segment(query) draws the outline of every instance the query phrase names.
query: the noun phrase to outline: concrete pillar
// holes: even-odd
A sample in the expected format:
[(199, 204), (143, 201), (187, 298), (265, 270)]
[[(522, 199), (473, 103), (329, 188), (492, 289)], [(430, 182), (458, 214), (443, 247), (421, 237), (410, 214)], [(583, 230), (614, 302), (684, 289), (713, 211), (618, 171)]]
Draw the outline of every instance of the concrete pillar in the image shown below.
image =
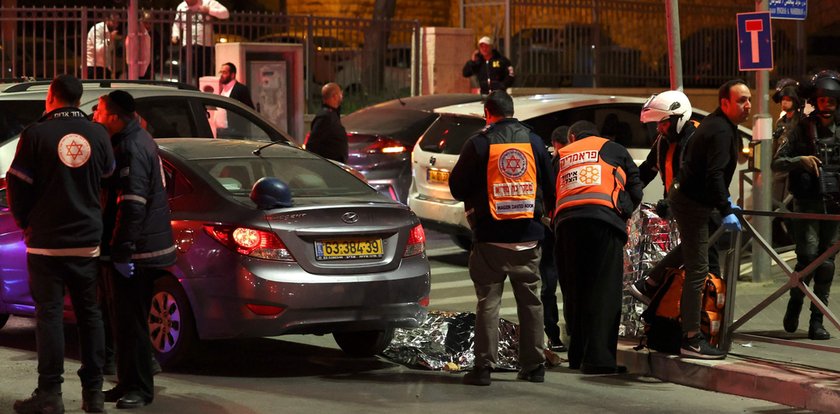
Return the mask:
[(421, 29), (422, 64), (421, 69), (421, 95), (448, 93), (470, 93), (470, 79), (462, 77), (462, 69), (465, 62), (469, 59), (476, 48), (474, 31), (470, 29), (443, 27), (426, 27)]

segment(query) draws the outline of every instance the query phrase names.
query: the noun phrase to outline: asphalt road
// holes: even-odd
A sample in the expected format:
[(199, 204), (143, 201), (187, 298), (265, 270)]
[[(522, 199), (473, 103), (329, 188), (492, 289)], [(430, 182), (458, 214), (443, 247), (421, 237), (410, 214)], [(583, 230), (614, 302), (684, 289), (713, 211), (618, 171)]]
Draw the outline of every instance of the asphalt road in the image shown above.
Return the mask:
[[(494, 373), (490, 388), (460, 385), (461, 374), (410, 369), (379, 358), (356, 359), (347, 357), (340, 351), (330, 336), (285, 336), (245, 340), (205, 342), (190, 365), (173, 372), (164, 372), (156, 377), (156, 399), (152, 405), (133, 411), (140, 413), (237, 413), (471, 413), (515, 413), (526, 409), (530, 412), (611, 413), (664, 413), (687, 412), (722, 413), (791, 413), (803, 411), (767, 402), (711, 392), (665, 383), (653, 378), (629, 374), (618, 376), (585, 376), (561, 366), (550, 369), (543, 384), (534, 384), (515, 380), (515, 373)], [(9, 413), (14, 400), (28, 395), (36, 385), (36, 362), (33, 320), (13, 317), (0, 332), (0, 413)], [(433, 271), (432, 309), (471, 311), (475, 303), (466, 268), (467, 255), (449, 242), (445, 236), (429, 232), (429, 250)], [(68, 354), (64, 387), (64, 399), (68, 413), (80, 413), (80, 384), (75, 372), (79, 367), (75, 333), (72, 326), (67, 327)], [(516, 319), (512, 296), (507, 291), (503, 305), (504, 318)], [(106, 388), (116, 379), (109, 376)], [(107, 408), (111, 412), (117, 411), (110, 403)]]

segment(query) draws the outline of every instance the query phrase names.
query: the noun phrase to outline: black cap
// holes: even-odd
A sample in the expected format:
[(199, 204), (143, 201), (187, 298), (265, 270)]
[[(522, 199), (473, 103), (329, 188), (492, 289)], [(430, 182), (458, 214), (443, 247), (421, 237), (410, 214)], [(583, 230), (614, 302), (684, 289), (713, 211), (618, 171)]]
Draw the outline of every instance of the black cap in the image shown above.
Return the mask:
[(136, 109), (136, 104), (134, 99), (131, 94), (122, 90), (116, 90), (108, 94), (110, 101), (109, 103), (115, 106), (116, 112), (121, 112), (127, 115), (130, 115), (134, 113)]

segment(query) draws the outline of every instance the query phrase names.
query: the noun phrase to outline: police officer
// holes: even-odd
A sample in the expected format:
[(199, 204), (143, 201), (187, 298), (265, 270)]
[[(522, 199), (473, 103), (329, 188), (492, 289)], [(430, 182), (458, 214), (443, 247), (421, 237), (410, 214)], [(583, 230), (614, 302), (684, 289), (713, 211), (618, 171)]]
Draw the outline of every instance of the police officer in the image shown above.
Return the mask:
[[(798, 123), (788, 136), (788, 140), (781, 145), (771, 167), (777, 171), (787, 171), (789, 175), (789, 189), (794, 197), (794, 211), (802, 213), (838, 214), (837, 203), (839, 194), (822, 191), (820, 184), (832, 179), (837, 185), (837, 173), (840, 169), (840, 127), (837, 115), (837, 102), (840, 97), (840, 73), (826, 70), (816, 74), (803, 86), (801, 96), (807, 97), (816, 110)], [(838, 240), (838, 221), (796, 219), (793, 223), (797, 260), (795, 271), (801, 271), (811, 263)], [(835, 269), (833, 255), (818, 266), (814, 272), (801, 280), (806, 285), (814, 280), (813, 292), (823, 303), (827, 304)], [(784, 330), (794, 333), (798, 328), (800, 314), (805, 293), (797, 287), (790, 290), (790, 296), (783, 322)], [(823, 326), (823, 314), (812, 303), (808, 334), (811, 340), (828, 340), (830, 335)]]
[(489, 385), (491, 381), (490, 372), (498, 357), (498, 326), (500, 305), (505, 279), (510, 278), (516, 300), (518, 317), (521, 324), (519, 354), (520, 370), (516, 378), (532, 382), (544, 382), (544, 365), (542, 321), (542, 307), (538, 295), (540, 251), (539, 244), (545, 234), (541, 218), (547, 211), (550, 215), (554, 193), (550, 157), (541, 138), (514, 118), (513, 100), (504, 90), (490, 92), (484, 107), (487, 126), (464, 145), (458, 160), (451, 173), (449, 182), (452, 196), (464, 202), (467, 217), (473, 231), (474, 239), (469, 261), (470, 276), (474, 284), (477, 299), (474, 347), (475, 366), (462, 380), (467, 385)]
[[(644, 123), (656, 122), (658, 135), (647, 158), (639, 167), (641, 180), (646, 187), (658, 174), (663, 182), (664, 199), (657, 203), (657, 214), (664, 218), (670, 217), (667, 200), (668, 191), (678, 175), (683, 151), (696, 129), (696, 121), (690, 120), (693, 112), (689, 99), (683, 92), (670, 90), (652, 96), (643, 106), (639, 121)], [(640, 279), (629, 287), (629, 293), (642, 303), (649, 304), (653, 296), (663, 282), (667, 269), (681, 266), (683, 261), (681, 247), (678, 245), (656, 264), (647, 276)], [(708, 251), (710, 272), (720, 276), (720, 271), (717, 248), (710, 244)], [(708, 223), (710, 233), (714, 232), (721, 224), (719, 215), (713, 214)]]
[(489, 36), (483, 36), (478, 43), (478, 49), (473, 52), (472, 58), (465, 63), (462, 72), (464, 77), (470, 77), (475, 75), (479, 85), (481, 94), (486, 95), (495, 90), (501, 90), (506, 89), (513, 85), (514, 79), (514, 69), (509, 60), (505, 57), (497, 50), (493, 48), (493, 42)]
[(154, 397), (154, 387), (148, 325), (148, 315), (155, 279), (163, 274), (163, 268), (174, 264), (176, 258), (171, 226), (167, 194), (165, 190), (157, 144), (141, 126), (135, 111), (135, 101), (128, 92), (117, 90), (101, 97), (93, 119), (105, 126), (111, 136), (119, 175), (106, 182), (105, 228), (102, 247), (110, 256), (113, 268), (110, 279), (115, 324), (118, 385), (104, 393), (107, 402), (116, 402), (117, 408), (136, 408), (150, 404)]
[(81, 82), (71, 75), (60, 75), (51, 82), (46, 99), (46, 115), (22, 132), (15, 156), (8, 173), (8, 199), (14, 219), (25, 235), (30, 288), (36, 307), (36, 338), (38, 358), (38, 386), (30, 398), (13, 403), (16, 413), (64, 413), (61, 389), (64, 352), (64, 334), (63, 317), (65, 288), (69, 291), (77, 321), (81, 347), (81, 367), (78, 372), (82, 385), (82, 409), (87, 412), (103, 412), (102, 369), (104, 362), (104, 335), (102, 317), (97, 299), (96, 283), (100, 240), (103, 228), (99, 195), (101, 179), (111, 174), (114, 168), (114, 157), (106, 131), (100, 126), (90, 122), (78, 106), (83, 90)]
[(596, 126), (588, 121), (579, 121), (569, 127), (569, 144), (560, 150), (559, 171), (556, 180), (556, 209), (554, 215), (556, 242), (555, 256), (563, 283), (564, 306), (570, 331), (570, 339), (568, 355), (570, 368), (579, 369), (585, 374), (605, 374), (626, 372), (626, 368), (617, 366), (616, 361), (619, 322), (620, 318), (623, 265), (623, 248), (627, 240), (626, 221), (642, 200), (642, 184), (639, 178), (639, 171), (627, 150), (621, 145), (599, 136)]

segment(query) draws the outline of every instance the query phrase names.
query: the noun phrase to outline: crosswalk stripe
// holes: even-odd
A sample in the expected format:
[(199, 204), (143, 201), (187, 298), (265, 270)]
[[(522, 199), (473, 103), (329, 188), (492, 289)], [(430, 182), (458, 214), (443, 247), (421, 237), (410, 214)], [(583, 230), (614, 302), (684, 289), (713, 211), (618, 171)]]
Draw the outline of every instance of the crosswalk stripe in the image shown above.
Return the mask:
[(444, 282), (434, 282), (434, 280), (431, 284), (431, 290), (434, 291), (438, 290), (454, 288), (473, 287), (473, 282), (469, 279), (465, 280), (459, 280)]
[(465, 251), (459, 247), (455, 246), (449, 246), (447, 247), (443, 247), (431, 249), (426, 249), (426, 254), (430, 257), (448, 255), (462, 253)]
[(431, 267), (431, 274), (433, 277), (436, 276), (451, 274), (458, 273), (463, 273), (468, 275), (468, 270), (462, 267), (443, 266), (441, 267)]

